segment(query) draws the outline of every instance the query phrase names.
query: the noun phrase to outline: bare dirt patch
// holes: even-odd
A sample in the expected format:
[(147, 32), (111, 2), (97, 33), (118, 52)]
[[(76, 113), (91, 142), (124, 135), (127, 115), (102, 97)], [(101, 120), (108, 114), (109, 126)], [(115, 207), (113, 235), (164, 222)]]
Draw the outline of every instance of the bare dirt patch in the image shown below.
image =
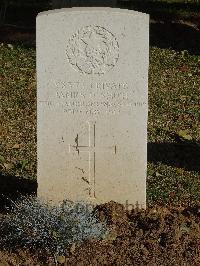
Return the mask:
[[(168, 207), (169, 208), (156, 206), (145, 211), (140, 211), (134, 210), (130, 211), (126, 211), (122, 205), (111, 202), (97, 207), (99, 219), (102, 221), (106, 221), (109, 228), (109, 234), (102, 240), (91, 239), (82, 243), (73, 245), (69, 250), (69, 257), (60, 258), (63, 265), (193, 265), (200, 265), (200, 207), (199, 203), (187, 208), (181, 207), (178, 208)], [(12, 253), (5, 251), (0, 251), (0, 265), (56, 265), (52, 256), (45, 255), (40, 252), (31, 253), (27, 251), (18, 250)]]

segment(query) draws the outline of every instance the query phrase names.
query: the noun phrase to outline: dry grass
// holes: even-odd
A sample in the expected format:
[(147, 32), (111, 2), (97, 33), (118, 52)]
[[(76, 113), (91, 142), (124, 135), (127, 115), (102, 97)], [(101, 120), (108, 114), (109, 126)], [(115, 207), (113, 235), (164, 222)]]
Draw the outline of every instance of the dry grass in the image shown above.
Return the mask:
[[(177, 52), (169, 49), (151, 48), (150, 59), (149, 86), (149, 97), (148, 150), (148, 200), (149, 204), (168, 202), (175, 204), (182, 202), (188, 203), (192, 201), (200, 200), (200, 174), (199, 163), (200, 149), (199, 106), (200, 96), (199, 92), (200, 82), (200, 56), (193, 56), (188, 54), (187, 51)], [(27, 48), (17, 45), (13, 47), (5, 44), (0, 45), (0, 76), (1, 98), (1, 123), (0, 127), (1, 135), (0, 162), (1, 172), (4, 175), (8, 175), (20, 176), (24, 178), (36, 179), (36, 89), (35, 66), (35, 50), (31, 48)]]

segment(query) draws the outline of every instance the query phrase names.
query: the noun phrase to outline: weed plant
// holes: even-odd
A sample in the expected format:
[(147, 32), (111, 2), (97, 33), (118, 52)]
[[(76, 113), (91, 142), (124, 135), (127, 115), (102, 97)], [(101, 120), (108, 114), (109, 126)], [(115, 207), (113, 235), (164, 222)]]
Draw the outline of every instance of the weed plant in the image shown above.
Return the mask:
[(4, 218), (0, 224), (0, 247), (19, 248), (27, 248), (31, 250), (35, 250), (39, 248), (53, 255), (66, 255), (67, 249), (71, 244), (94, 238), (99, 239), (103, 237), (106, 232), (106, 225), (98, 221), (94, 212), (94, 210), (91, 206), (84, 203), (73, 203), (67, 200), (58, 206), (53, 206), (35, 197), (24, 197), (12, 204), (11, 213)]

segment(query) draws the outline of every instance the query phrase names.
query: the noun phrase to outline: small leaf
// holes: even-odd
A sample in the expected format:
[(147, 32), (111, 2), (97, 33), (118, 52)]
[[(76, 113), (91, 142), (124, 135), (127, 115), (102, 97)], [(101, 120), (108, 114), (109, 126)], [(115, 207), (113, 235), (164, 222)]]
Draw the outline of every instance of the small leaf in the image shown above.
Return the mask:
[(8, 46), (7, 44), (8, 48), (10, 48), (12, 51), (14, 48), (12, 44), (8, 44)]
[(151, 176), (153, 175), (155, 171), (152, 169), (148, 169), (148, 175)]
[(188, 130), (181, 130), (178, 132), (178, 136), (185, 140), (192, 140), (192, 137), (188, 134)]
[(23, 160), (21, 163), (21, 170), (24, 170), (28, 164), (28, 161), (27, 160)]
[(59, 264), (64, 264), (66, 260), (65, 256), (57, 256), (56, 259)]
[(1, 155), (0, 156), (0, 163), (4, 163), (5, 162), (5, 158)]
[(155, 173), (156, 177), (162, 176), (163, 175), (158, 172), (157, 172)]
[(70, 252), (73, 254), (76, 248), (76, 244), (74, 243), (73, 243), (70, 248)]
[(186, 95), (182, 95), (181, 97), (180, 95), (180, 98), (183, 102), (184, 101), (188, 98), (187, 97)]
[(104, 237), (104, 239), (108, 241), (112, 241), (116, 240), (117, 236), (117, 232), (114, 230), (110, 231), (112, 232), (107, 233)]
[(182, 52), (181, 50), (181, 55), (184, 57), (188, 55), (188, 51), (187, 50), (183, 50)]
[(190, 232), (190, 228), (184, 223), (182, 225), (181, 223), (180, 229), (181, 233), (189, 233)]
[(20, 144), (17, 144), (17, 143), (11, 148), (15, 149), (19, 149), (20, 148)]
[(176, 170), (178, 174), (183, 174), (184, 172), (184, 170), (180, 168), (179, 168)]
[(13, 166), (13, 164), (9, 163), (5, 163), (3, 164), (6, 170), (10, 170)]

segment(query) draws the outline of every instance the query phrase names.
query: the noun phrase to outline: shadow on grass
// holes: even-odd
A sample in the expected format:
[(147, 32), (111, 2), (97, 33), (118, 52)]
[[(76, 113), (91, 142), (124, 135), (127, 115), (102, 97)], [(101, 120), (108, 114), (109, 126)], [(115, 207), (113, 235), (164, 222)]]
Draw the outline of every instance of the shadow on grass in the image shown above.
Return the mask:
[[(150, 30), (150, 45), (162, 48), (171, 48), (178, 51), (187, 50), (192, 54), (196, 55), (200, 54), (200, 4), (193, 2), (186, 3), (182, 2), (177, 3), (177, 2), (156, 1), (144, 0), (145, 1), (137, 0), (132, 1), (117, 1), (117, 7), (130, 9), (150, 14), (151, 19)], [(0, 42), (16, 44), (17, 43), (30, 47), (35, 47), (35, 27), (36, 15), (40, 12), (49, 9), (46, 4), (40, 6), (32, 4), (32, 5), (23, 4), (19, 5), (11, 4), (7, 11), (5, 23), (6, 25), (0, 27)], [(63, 4), (65, 1), (62, 1), (62, 6)], [(185, 20), (181, 22), (178, 20)], [(9, 24), (15, 24), (13, 25), (7, 25)]]
[(5, 208), (10, 206), (11, 202), (15, 200), (21, 196), (36, 194), (37, 190), (37, 182), (32, 180), (26, 179), (23, 178), (10, 175), (4, 175), (0, 172), (0, 212), (3, 212), (7, 209)]
[(200, 4), (197, 2), (187, 1), (187, 3), (183, 1), (173, 1), (169, 2), (161, 0), (160, 1), (150, 0), (129, 0), (131, 1), (118, 0), (118, 6), (122, 8), (125, 8), (134, 10), (150, 14), (152, 18), (156, 18), (156, 19), (160, 18), (166, 20), (185, 18), (190, 17), (195, 20), (196, 19), (198, 19), (200, 10)]
[(31, 28), (21, 27), (14, 25), (5, 25), (0, 27), (0, 43), (4, 43), (18, 45), (18, 44), (25, 47), (29, 48), (30, 47), (34, 47), (35, 49), (36, 43), (36, 37), (35, 28), (33, 27)]
[[(195, 25), (175, 22), (169, 21), (151, 21), (150, 26), (150, 46), (155, 46), (161, 48), (171, 48), (177, 51), (188, 50), (189, 54), (200, 55), (200, 30)], [(36, 42), (35, 29), (34, 27), (30, 28), (14, 26), (5, 25), (0, 27), (0, 42), (7, 43), (16, 44), (20, 44), (26, 47), (35, 47)]]
[(148, 162), (165, 164), (173, 167), (182, 168), (188, 171), (200, 171), (200, 145), (196, 143), (192, 142), (183, 143), (185, 142), (181, 143), (148, 143)]
[(152, 21), (150, 25), (150, 44), (151, 46), (155, 46), (161, 48), (171, 48), (177, 51), (188, 50), (189, 54), (199, 55), (200, 53), (200, 29), (198, 29), (196, 25), (181, 23), (169, 21)]
[(150, 26), (150, 46), (155, 46), (161, 48), (171, 48), (177, 51), (188, 50), (190, 54), (199, 55), (200, 53), (200, 3), (196, 2), (172, 2), (170, 3), (165, 1), (135, 0), (128, 1), (118, 1), (119, 7), (133, 10), (150, 14), (151, 21)]

